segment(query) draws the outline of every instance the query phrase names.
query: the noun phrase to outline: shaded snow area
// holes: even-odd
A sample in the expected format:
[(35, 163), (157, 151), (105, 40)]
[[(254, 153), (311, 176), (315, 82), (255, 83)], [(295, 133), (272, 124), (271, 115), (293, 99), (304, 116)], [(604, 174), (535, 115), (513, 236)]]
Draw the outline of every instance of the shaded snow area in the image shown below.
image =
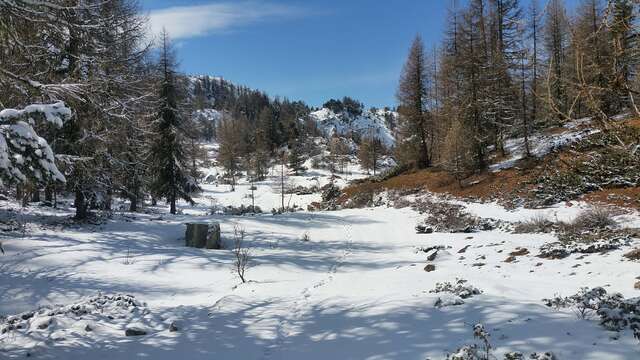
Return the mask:
[[(249, 205), (249, 184), (241, 182), (233, 193), (227, 185), (205, 184), (195, 206), (180, 204), (181, 215), (169, 216), (165, 207), (148, 207), (143, 214), (116, 213), (97, 224), (77, 224), (71, 221), (70, 200), (56, 210), (34, 206), (22, 209), (12, 202), (0, 201), (3, 246), (6, 254), (0, 256), (0, 358), (73, 359), (403, 359), (445, 359), (449, 354), (473, 351), (474, 333), (489, 334), (494, 358), (516, 351), (524, 354), (552, 352), (556, 359), (640, 359), (640, 345), (627, 327), (620, 332), (607, 330), (594, 318), (582, 318), (569, 308), (546, 306), (542, 299), (574, 295), (583, 287), (602, 287), (609, 293), (619, 292), (627, 299), (640, 294), (634, 287), (640, 264), (621, 256), (639, 245), (637, 240), (605, 254), (573, 254), (562, 259), (543, 259), (536, 256), (543, 245), (557, 240), (554, 234), (516, 234), (499, 230), (455, 234), (443, 233), (417, 234), (413, 227), (425, 217), (410, 208), (383, 207), (320, 212), (305, 212), (243, 216), (210, 215), (212, 200), (222, 205)], [(568, 221), (587, 206), (579, 202), (540, 210), (506, 210), (498, 205), (462, 203), (471, 214), (513, 222), (541, 215)], [(216, 251), (184, 247), (185, 222), (220, 221), (225, 249)], [(232, 249), (234, 226), (243, 227), (251, 256), (244, 285), (232, 270), (234, 261)], [(281, 200), (270, 177), (256, 187), (256, 205), (269, 210)], [(299, 184), (326, 183), (327, 175), (321, 172), (293, 178)], [(291, 200), (303, 208), (321, 195), (293, 195)], [(617, 218), (622, 226), (639, 223), (636, 213)], [(515, 260), (504, 262), (512, 252)]]
[(393, 133), (389, 127), (389, 122), (395, 122), (398, 115), (396, 112), (379, 109), (374, 111), (366, 110), (359, 116), (351, 116), (346, 113), (334, 113), (331, 109), (323, 108), (310, 114), (311, 119), (315, 121), (320, 129), (328, 136), (334, 135), (343, 136), (352, 133), (356, 133), (363, 137), (368, 136), (374, 136), (381, 140), (387, 147), (392, 147), (395, 143), (395, 138)]
[[(579, 119), (563, 125), (563, 132), (548, 134), (537, 134), (530, 136), (529, 140), (530, 152), (533, 157), (541, 158), (554, 151), (575, 143), (591, 135), (598, 133), (601, 130), (587, 127), (591, 122), (590, 119)], [(526, 154), (524, 138), (514, 138), (505, 140), (505, 152), (508, 154), (506, 159), (490, 165), (489, 169), (494, 172), (514, 167), (519, 160), (525, 158)]]

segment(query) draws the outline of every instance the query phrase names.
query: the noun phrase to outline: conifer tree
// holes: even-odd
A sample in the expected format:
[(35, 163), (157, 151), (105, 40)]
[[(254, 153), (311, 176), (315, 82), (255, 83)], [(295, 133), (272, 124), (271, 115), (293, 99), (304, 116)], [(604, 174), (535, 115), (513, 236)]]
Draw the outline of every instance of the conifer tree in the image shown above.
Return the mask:
[[(237, 119), (223, 117), (219, 123), (217, 131), (219, 146), (217, 160), (220, 165), (225, 169), (227, 177), (229, 178), (231, 186), (231, 191), (235, 191), (236, 179), (236, 174), (240, 171), (241, 159), (241, 153), (243, 149), (242, 136), (240, 128)], [(253, 166), (259, 166), (255, 162)]]
[(380, 140), (380, 139), (369, 133), (362, 141), (358, 150), (357, 156), (360, 163), (361, 167), (368, 171), (372, 171), (374, 176), (376, 175), (376, 171), (380, 168), (380, 160), (385, 151), (384, 146)]
[(420, 168), (425, 168), (431, 166), (430, 142), (433, 136), (433, 128), (431, 115), (426, 108), (427, 98), (427, 67), (424, 50), (424, 46), (420, 36), (416, 36), (410, 49), (408, 57), (404, 66), (396, 96), (399, 102), (398, 111), (400, 115), (399, 124), (401, 138), (396, 151), (403, 155), (402, 160), (413, 163)]
[(192, 194), (199, 189), (193, 178), (189, 174), (189, 162), (185, 154), (185, 135), (183, 126), (185, 122), (184, 115), (180, 108), (180, 92), (176, 75), (174, 54), (167, 32), (163, 31), (161, 35), (159, 70), (160, 82), (159, 86), (158, 109), (157, 117), (154, 121), (155, 140), (152, 146), (154, 177), (152, 185), (152, 190), (156, 197), (165, 198), (170, 205), (170, 214), (176, 214), (176, 202), (180, 198), (193, 204)]

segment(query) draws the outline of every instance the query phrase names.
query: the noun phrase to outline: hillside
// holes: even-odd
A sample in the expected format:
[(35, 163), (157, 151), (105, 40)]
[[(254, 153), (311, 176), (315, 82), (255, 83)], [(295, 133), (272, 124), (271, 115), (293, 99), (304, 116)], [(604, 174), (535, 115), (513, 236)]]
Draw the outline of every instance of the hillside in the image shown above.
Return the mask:
[(326, 136), (343, 136), (343, 137), (355, 135), (359, 137), (374, 136), (380, 139), (389, 148), (393, 147), (395, 143), (395, 137), (392, 130), (397, 121), (398, 114), (394, 111), (383, 109), (375, 109), (365, 110), (359, 115), (352, 115), (346, 112), (337, 113), (325, 107), (310, 114), (311, 119), (315, 121), (318, 126)]
[[(353, 197), (360, 198), (364, 194), (370, 196), (388, 191), (426, 191), (479, 201), (496, 201), (509, 207), (523, 206), (532, 207), (547, 207), (561, 202), (581, 199), (598, 204), (618, 206), (625, 208), (640, 209), (640, 155), (635, 144), (640, 135), (639, 121), (634, 118), (618, 117), (611, 129), (605, 132), (588, 119), (575, 120), (560, 127), (546, 129), (535, 134), (530, 138), (531, 158), (524, 155), (524, 138), (506, 139), (507, 156), (503, 157), (491, 153), (492, 162), (485, 171), (470, 174), (459, 182), (451, 173), (439, 167), (417, 171), (411, 171), (381, 180), (375, 179), (357, 183), (345, 189), (344, 202)], [(629, 145), (623, 148), (618, 143), (619, 139)]]

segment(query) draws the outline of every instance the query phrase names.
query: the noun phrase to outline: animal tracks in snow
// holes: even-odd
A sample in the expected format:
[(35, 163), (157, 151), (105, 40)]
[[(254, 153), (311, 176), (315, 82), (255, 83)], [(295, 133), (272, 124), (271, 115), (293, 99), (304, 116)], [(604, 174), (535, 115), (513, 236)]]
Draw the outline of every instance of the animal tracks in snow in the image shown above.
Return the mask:
[(329, 269), (324, 278), (301, 290), (299, 297), (290, 304), (289, 309), (291, 309), (288, 316), (283, 316), (278, 323), (276, 331), (276, 337), (272, 343), (265, 348), (262, 359), (267, 360), (278, 351), (281, 351), (285, 345), (287, 338), (296, 334), (296, 324), (300, 322), (309, 310), (309, 300), (312, 296), (312, 290), (316, 290), (325, 286), (332, 282), (339, 269), (344, 263), (348, 256), (352, 254), (353, 246), (352, 225), (346, 221), (340, 220), (343, 224), (345, 235), (345, 244), (344, 248)]

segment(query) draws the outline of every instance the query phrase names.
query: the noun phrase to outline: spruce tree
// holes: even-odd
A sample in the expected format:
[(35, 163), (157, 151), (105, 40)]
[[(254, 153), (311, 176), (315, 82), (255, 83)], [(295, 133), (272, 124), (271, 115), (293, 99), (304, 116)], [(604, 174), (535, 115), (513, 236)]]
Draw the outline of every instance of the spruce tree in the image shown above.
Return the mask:
[(153, 123), (155, 132), (155, 137), (152, 149), (154, 180), (152, 184), (152, 191), (156, 197), (165, 198), (170, 205), (170, 214), (176, 214), (176, 203), (178, 199), (182, 199), (193, 204), (192, 194), (199, 189), (193, 178), (189, 174), (189, 162), (185, 154), (184, 115), (180, 109), (180, 95), (176, 75), (174, 55), (167, 32), (163, 31), (161, 35), (161, 43), (159, 67), (160, 87), (159, 92), (157, 118)]

